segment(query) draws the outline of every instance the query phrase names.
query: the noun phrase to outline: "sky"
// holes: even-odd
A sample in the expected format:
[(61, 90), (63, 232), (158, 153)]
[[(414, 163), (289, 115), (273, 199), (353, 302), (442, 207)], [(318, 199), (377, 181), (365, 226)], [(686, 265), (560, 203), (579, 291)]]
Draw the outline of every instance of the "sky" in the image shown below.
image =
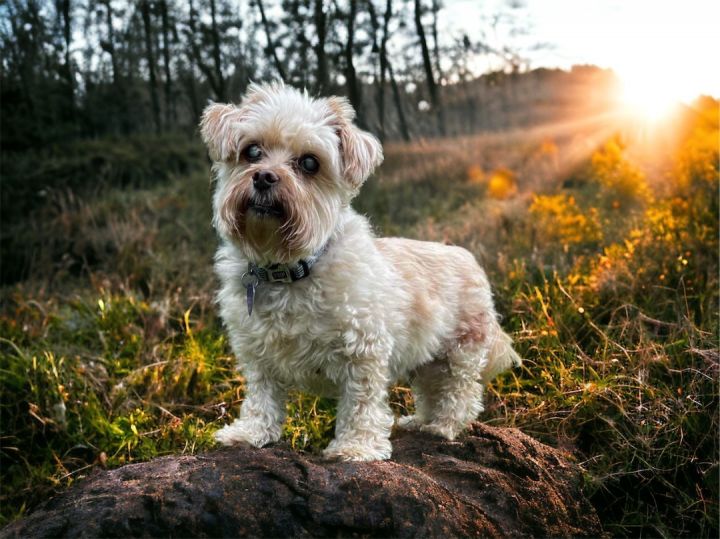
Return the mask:
[[(644, 85), (649, 88), (661, 86), (679, 99), (688, 100), (702, 93), (720, 96), (720, 0), (524, 0), (525, 8), (516, 10), (516, 19), (522, 21), (530, 29), (527, 36), (514, 38), (517, 43), (528, 46), (534, 43), (545, 43), (549, 47), (528, 53), (532, 67), (569, 67), (574, 64), (592, 64), (613, 69), (630, 84)], [(487, 22), (481, 22), (509, 2), (501, 0), (445, 0), (444, 20), (439, 23), (446, 35), (460, 34), (477, 35), (480, 28), (488, 28)]]

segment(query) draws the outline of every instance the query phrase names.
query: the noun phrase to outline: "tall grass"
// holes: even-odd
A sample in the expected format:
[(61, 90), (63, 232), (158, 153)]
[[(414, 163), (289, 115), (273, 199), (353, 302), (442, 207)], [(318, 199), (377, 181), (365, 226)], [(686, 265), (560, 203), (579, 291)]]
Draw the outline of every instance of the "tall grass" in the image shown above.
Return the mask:
[[(471, 249), (488, 269), (505, 328), (513, 334), (525, 366), (498, 378), (489, 389), (483, 421), (517, 427), (572, 454), (585, 472), (586, 490), (609, 532), (619, 535), (716, 536), (718, 532), (718, 202), (717, 102), (711, 102), (687, 124), (665, 165), (648, 172), (630, 156), (634, 141), (620, 136), (605, 139), (578, 161), (575, 142), (569, 137), (526, 139), (482, 137), (387, 147), (387, 163), (361, 193), (355, 207), (368, 214), (379, 232), (456, 243)], [(72, 190), (19, 220), (16, 226), (43, 232), (41, 248), (33, 247), (28, 279), (2, 289), (0, 358), (1, 511), (3, 522), (18, 517), (43, 499), (97, 468), (212, 447), (212, 433), (236, 414), (244, 386), (213, 310), (211, 260), (214, 242), (210, 221), (208, 176), (199, 157), (186, 173), (173, 174), (159, 183), (139, 182), (139, 189)], [(293, 395), (289, 401), (285, 437), (297, 448), (317, 452), (332, 435), (334, 403), (308, 395)], [(399, 386), (391, 399), (397, 414), (413, 408), (408, 389)]]
[[(112, 249), (120, 242), (125, 249), (134, 250), (134, 245), (124, 243), (118, 235), (126, 232), (118, 228), (119, 221), (125, 217), (121, 212), (124, 208), (118, 197), (131, 196), (126, 193), (113, 193), (105, 200), (108, 189), (153, 189), (178, 177), (186, 177), (200, 171), (203, 166), (203, 153), (197, 142), (178, 136), (156, 137), (136, 136), (129, 138), (72, 142), (22, 153), (3, 151), (0, 160), (2, 164), (2, 181), (0, 185), (0, 199), (2, 206), (2, 227), (0, 231), (0, 252), (3, 262), (0, 272), (0, 282), (9, 283), (40, 275), (49, 278), (60, 268), (80, 274), (83, 266), (105, 256), (105, 248)], [(142, 228), (144, 221), (122, 221), (129, 228)], [(145, 209), (141, 205), (128, 207), (136, 215)], [(108, 237), (104, 229), (114, 226), (115, 237)], [(137, 194), (135, 199), (142, 204), (142, 194)], [(107, 245), (96, 244), (107, 240)]]

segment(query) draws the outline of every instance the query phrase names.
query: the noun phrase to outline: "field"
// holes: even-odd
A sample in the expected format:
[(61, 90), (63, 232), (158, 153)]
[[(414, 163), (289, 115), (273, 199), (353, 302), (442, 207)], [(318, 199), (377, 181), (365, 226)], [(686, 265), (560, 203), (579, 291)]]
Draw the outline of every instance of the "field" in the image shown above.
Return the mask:
[[(459, 244), (471, 250), (488, 270), (504, 328), (514, 336), (525, 366), (498, 378), (489, 389), (483, 422), (514, 427), (565, 451), (585, 470), (585, 490), (611, 535), (718, 536), (718, 374), (718, 102), (707, 98), (686, 114), (671, 139), (658, 140), (603, 120), (492, 135), (387, 145), (385, 164), (364, 188), (354, 207), (370, 217), (378, 233)], [(76, 143), (4, 159), (2, 242), (3, 282), (0, 321), (1, 524), (21, 516), (42, 500), (95, 470), (172, 453), (197, 452), (213, 447), (212, 433), (233, 418), (243, 397), (243, 377), (237, 372), (213, 304), (212, 257), (216, 240), (210, 224), (210, 169), (198, 139), (164, 136)], [(285, 437), (299, 450), (318, 451), (332, 435), (334, 403), (297, 394), (289, 401)], [(413, 406), (407, 389), (401, 386), (392, 393), (398, 414)]]

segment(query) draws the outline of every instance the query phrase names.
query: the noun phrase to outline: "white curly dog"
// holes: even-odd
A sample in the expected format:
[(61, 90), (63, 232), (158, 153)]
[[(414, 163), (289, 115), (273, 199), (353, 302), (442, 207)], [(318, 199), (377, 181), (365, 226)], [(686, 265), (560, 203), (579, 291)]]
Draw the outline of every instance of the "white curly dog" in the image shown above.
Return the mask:
[(384, 156), (378, 139), (352, 125), (355, 112), (343, 97), (316, 98), (280, 84), (252, 85), (239, 106), (213, 103), (203, 113), (200, 132), (212, 158), (216, 187), (213, 200), (214, 224), (221, 239), (215, 267), (222, 285), (217, 297), (233, 350), (246, 379), (246, 393), (239, 418), (216, 433), (217, 440), (226, 445), (244, 442), (260, 447), (279, 439), (285, 416), (287, 390), (295, 389), (338, 398), (335, 436), (323, 455), (344, 460), (379, 460), (391, 457), (390, 435), (394, 419), (388, 400), (389, 386), (400, 378), (411, 382), (417, 412), (398, 421), (399, 427), (418, 429), (453, 440), (482, 410), (483, 383), (521, 361), (499, 325), (487, 277), (470, 252), (454, 246), (396, 238), (375, 238), (367, 219), (354, 211), (349, 203)]

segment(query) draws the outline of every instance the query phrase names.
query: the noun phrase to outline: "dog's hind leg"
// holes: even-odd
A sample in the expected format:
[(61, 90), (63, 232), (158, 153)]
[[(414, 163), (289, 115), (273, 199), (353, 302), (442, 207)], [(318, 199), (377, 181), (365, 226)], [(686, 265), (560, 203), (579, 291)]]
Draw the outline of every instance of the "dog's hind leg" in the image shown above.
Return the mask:
[(411, 378), (410, 383), (414, 402), (415, 414), (398, 418), (397, 423), (398, 427), (410, 430), (416, 430), (432, 420), (432, 412), (437, 404), (438, 397), (442, 392), (442, 385), (449, 372), (449, 368), (446, 358), (443, 357), (422, 365), (415, 370)]
[(504, 333), (492, 315), (476, 317), (474, 331), (464, 332), (455, 346), (448, 351), (444, 359), (432, 363), (419, 369), (413, 388), (416, 393), (417, 411), (416, 415), (405, 421), (407, 427), (413, 427), (440, 435), (448, 439), (454, 439), (472, 421), (483, 411), (483, 384), (489, 381), (500, 372), (521, 363), (521, 359), (512, 348), (511, 338)]
[(411, 430), (422, 430), (434, 433), (452, 440), (483, 410), (482, 401), (483, 388), (474, 369), (464, 370), (456, 365), (453, 369), (448, 359), (440, 359), (425, 365), (418, 369), (411, 385), (415, 404), (415, 414), (399, 418), (397, 423), (400, 428)]
[(418, 368), (413, 384), (413, 390), (416, 401), (416, 414), (398, 424), (407, 428), (418, 428), (453, 440), (464, 428), (482, 412), (483, 374), (487, 369), (494, 338), (499, 327), (494, 318), (494, 312), (490, 311), (473, 316), (459, 329), (454, 343), (445, 350), (444, 357)]
[(417, 384), (420, 407), (417, 421), (421, 430), (433, 433), (452, 440), (473, 420), (483, 411), (482, 399), (483, 389), (480, 379), (480, 368), (486, 360), (487, 348), (484, 344), (471, 347), (463, 347), (448, 353), (447, 359), (439, 363), (439, 367), (426, 370)]

